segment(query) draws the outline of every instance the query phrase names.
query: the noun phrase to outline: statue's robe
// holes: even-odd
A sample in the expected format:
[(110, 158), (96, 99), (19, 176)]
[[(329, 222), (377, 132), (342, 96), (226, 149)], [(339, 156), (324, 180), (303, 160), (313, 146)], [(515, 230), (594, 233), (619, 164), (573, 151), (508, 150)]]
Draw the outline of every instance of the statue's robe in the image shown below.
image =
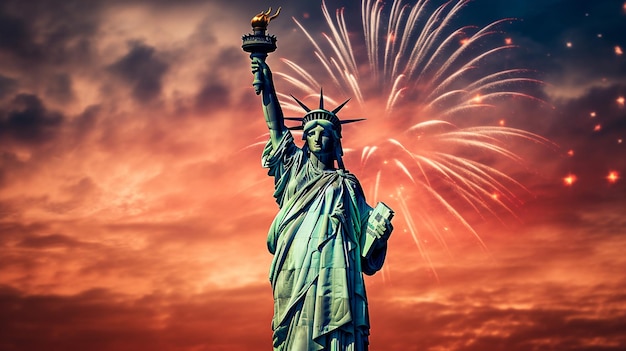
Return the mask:
[(379, 245), (368, 259), (361, 258), (361, 248), (369, 214), (372, 209), (366, 202), (361, 186), (355, 176), (344, 170), (322, 170), (315, 167), (302, 150), (295, 145), (291, 134), (287, 131), (276, 148), (268, 141), (262, 156), (263, 166), (269, 168), (269, 175), (275, 177), (275, 196), (280, 208), (270, 228), (268, 235), (268, 249), (274, 256), (270, 271), (270, 277), (274, 298), (274, 315), (272, 323), (274, 349), (283, 351), (338, 350), (362, 351), (367, 350), (369, 330), (368, 312), (363, 273), (373, 274), (381, 268), (386, 254), (386, 244)]

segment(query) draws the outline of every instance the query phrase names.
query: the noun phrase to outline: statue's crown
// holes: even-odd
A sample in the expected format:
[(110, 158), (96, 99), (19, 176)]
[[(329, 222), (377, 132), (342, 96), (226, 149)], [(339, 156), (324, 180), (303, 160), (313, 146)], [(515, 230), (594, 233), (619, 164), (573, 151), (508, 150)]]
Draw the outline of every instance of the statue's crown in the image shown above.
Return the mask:
[(340, 137), (341, 135), (342, 124), (352, 123), (364, 120), (362, 119), (340, 120), (337, 114), (347, 103), (350, 99), (347, 100), (331, 111), (324, 109), (324, 102), (323, 91), (320, 91), (320, 104), (318, 109), (312, 110), (299, 100), (292, 95), (292, 98), (307, 112), (305, 116), (300, 118), (298, 117), (285, 117), (286, 120), (290, 120), (303, 122), (300, 126), (290, 127), (289, 130), (303, 130), (307, 123), (317, 120), (325, 120), (331, 122), (334, 128), (338, 133)]
[(308, 122), (316, 120), (325, 120), (331, 122), (336, 130), (341, 130), (341, 122), (339, 118), (332, 112), (327, 110), (321, 109), (315, 109), (317, 110), (312, 110), (307, 113), (302, 119), (302, 127), (304, 128)]

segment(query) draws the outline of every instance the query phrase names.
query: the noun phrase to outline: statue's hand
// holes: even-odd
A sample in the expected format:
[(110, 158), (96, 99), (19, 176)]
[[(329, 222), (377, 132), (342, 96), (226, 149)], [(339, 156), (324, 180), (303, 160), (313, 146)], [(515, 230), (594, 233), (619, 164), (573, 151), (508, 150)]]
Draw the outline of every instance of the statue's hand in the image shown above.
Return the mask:
[(390, 236), (393, 230), (393, 226), (390, 220), (384, 218), (384, 221), (379, 222), (375, 227), (374, 230), (368, 230), (368, 233), (376, 238), (376, 247), (383, 247), (386, 243)]
[(391, 221), (385, 218), (384, 220), (384, 224), (377, 227), (376, 232), (377, 236), (379, 240), (384, 240), (386, 241), (390, 236), (393, 230), (393, 226), (391, 223)]
[(254, 76), (253, 86), (257, 95), (263, 90), (267, 89), (271, 85), (272, 79), (271, 72), (268, 65), (261, 59), (257, 57), (253, 57), (251, 63), (251, 69)]

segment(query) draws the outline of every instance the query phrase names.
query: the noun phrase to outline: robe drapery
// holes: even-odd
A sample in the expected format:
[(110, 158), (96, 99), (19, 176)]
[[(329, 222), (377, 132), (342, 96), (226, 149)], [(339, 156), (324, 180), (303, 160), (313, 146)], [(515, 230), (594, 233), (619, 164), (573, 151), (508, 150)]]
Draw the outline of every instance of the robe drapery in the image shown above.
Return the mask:
[(270, 278), (274, 299), (274, 314), (272, 322), (274, 350), (286, 351), (339, 350), (362, 351), (367, 350), (369, 330), (367, 301), (362, 273), (373, 274), (381, 268), (386, 254), (386, 245), (382, 245), (367, 259), (361, 258), (361, 246), (371, 208), (366, 202), (360, 185), (355, 176), (344, 170), (322, 170), (312, 164), (303, 151), (295, 145), (291, 134), (287, 131), (275, 149), (269, 141), (262, 154), (262, 164), (275, 179), (275, 197), (280, 209), (271, 226), (268, 235), (268, 249), (274, 256), (270, 270)]

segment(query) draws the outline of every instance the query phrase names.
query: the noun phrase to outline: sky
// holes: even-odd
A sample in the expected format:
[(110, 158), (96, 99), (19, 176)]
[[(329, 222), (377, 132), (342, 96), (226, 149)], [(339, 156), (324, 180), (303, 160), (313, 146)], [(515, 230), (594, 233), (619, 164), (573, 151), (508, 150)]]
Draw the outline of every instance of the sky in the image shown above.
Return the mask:
[[(384, 116), (382, 99), (374, 94), (364, 105), (357, 102), (354, 96), (338, 94), (313, 53), (315, 48), (293, 20), (300, 22), (318, 42), (328, 32), (319, 1), (6, 0), (0, 3), (0, 350), (157, 350), (165, 351), (270, 349), (272, 294), (267, 275), (271, 258), (266, 246), (266, 232), (278, 208), (272, 196), (273, 182), (259, 161), (267, 137), (259, 97), (254, 94), (248, 56), (240, 49), (252, 16), (271, 6), (283, 10), (268, 30), (278, 38), (278, 49), (268, 57), (279, 92), (310, 98), (280, 74), (295, 75), (284, 59), (303, 65), (337, 101), (352, 97), (340, 118), (366, 117), (368, 121), (344, 127), (345, 165), (360, 178), (369, 194), (379, 163), (359, 163), (358, 149), (383, 137), (382, 129), (398, 133), (394, 120), (426, 119), (407, 93), (395, 115)], [(502, 206), (475, 209), (442, 190), (473, 230), (423, 197), (401, 172), (385, 172), (383, 190), (403, 188), (408, 211), (399, 211), (402, 201), (394, 194), (380, 194), (397, 212), (384, 270), (366, 279), (370, 307), (370, 350), (610, 350), (626, 349), (626, 1), (469, 1), (450, 26), (478, 25), (478, 29), (498, 19), (511, 18), (497, 33), (517, 47), (497, 62), (489, 64), (528, 69), (529, 75), (542, 81), (529, 87), (512, 85), (538, 99), (502, 99), (491, 114), (466, 113), (450, 120), (464, 128), (505, 125), (548, 139), (544, 142), (505, 139), (504, 147), (522, 158), (517, 163), (463, 149), (445, 150), (475, 158), (514, 178), (514, 202), (509, 213)], [(359, 38), (360, 4), (346, 1), (326, 1), (331, 13), (344, 6), (350, 38)], [(353, 50), (362, 60), (367, 55), (357, 43)]]

